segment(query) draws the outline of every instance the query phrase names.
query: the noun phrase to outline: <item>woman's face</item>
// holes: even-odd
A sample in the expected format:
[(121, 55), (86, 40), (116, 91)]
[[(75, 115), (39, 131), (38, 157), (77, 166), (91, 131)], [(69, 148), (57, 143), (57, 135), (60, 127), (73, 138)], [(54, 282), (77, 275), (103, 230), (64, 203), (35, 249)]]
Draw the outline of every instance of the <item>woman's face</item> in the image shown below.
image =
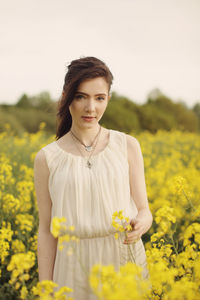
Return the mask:
[(72, 126), (74, 125), (80, 127), (88, 128), (95, 127), (103, 115), (106, 109), (110, 97), (108, 94), (108, 84), (103, 77), (96, 77), (98, 78), (88, 79), (82, 82), (77, 89), (73, 100), (69, 107), (70, 112), (72, 117)]

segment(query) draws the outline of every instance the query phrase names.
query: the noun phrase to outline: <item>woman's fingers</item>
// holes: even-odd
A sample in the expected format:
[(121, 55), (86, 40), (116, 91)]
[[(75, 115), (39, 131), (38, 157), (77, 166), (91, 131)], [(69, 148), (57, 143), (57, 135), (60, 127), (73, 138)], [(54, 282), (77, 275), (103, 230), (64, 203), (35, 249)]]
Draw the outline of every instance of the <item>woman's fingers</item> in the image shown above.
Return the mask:
[(130, 231), (132, 232), (127, 232), (127, 234), (125, 234), (129, 237), (135, 237), (142, 233), (143, 231), (143, 227), (141, 227), (136, 230)]
[(123, 243), (126, 244), (130, 244), (138, 241), (141, 237), (139, 235), (137, 238), (127, 239), (125, 239)]
[(132, 231), (128, 231), (127, 229), (126, 233), (126, 237), (124, 241), (125, 244), (130, 243), (136, 242), (136, 241), (140, 239), (143, 233), (143, 229), (144, 229), (140, 221), (136, 219), (131, 219), (130, 224), (132, 228)]
[(130, 224), (132, 228), (132, 230), (137, 230), (144, 224), (138, 219), (131, 219)]
[(143, 231), (141, 227), (140, 229), (136, 230), (135, 230), (131, 232), (126, 233), (126, 237), (124, 241), (125, 242), (126, 240), (126, 244), (128, 241), (128, 243), (132, 243), (140, 239), (143, 233)]

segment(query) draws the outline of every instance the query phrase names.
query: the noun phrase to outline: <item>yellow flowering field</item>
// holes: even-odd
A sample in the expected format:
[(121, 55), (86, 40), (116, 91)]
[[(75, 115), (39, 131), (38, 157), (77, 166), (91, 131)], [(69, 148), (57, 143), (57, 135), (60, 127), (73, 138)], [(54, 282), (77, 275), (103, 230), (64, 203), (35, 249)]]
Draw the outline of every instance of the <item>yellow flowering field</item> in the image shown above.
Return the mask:
[[(92, 270), (88, 279), (92, 288), (98, 299), (112, 300), (133, 299), (161, 299), (165, 300), (200, 299), (200, 209), (200, 136), (194, 133), (175, 131), (171, 132), (159, 131), (154, 135), (146, 131), (138, 135), (132, 133), (140, 143), (144, 159), (146, 184), (149, 203), (154, 219), (152, 227), (143, 237), (148, 262), (149, 278), (144, 280), (141, 274), (142, 270), (132, 262), (122, 266), (117, 273), (111, 265), (107, 266), (95, 265)], [(4, 131), (0, 133), (0, 267), (0, 299), (63, 299), (70, 299), (70, 287), (64, 287), (55, 292), (56, 284), (50, 281), (38, 282), (37, 263), (37, 240), (38, 214), (33, 177), (33, 166), (34, 158), (39, 149), (54, 140), (55, 136), (48, 136), (44, 130), (45, 124), (41, 123), (40, 128), (36, 134), (25, 133), (15, 137), (7, 124)], [(67, 220), (55, 220), (52, 233), (59, 238), (60, 243), (68, 240), (69, 236), (58, 233), (66, 227), (60, 223)], [(120, 221), (127, 220), (121, 212), (113, 212), (113, 225), (121, 234), (127, 234), (122, 225), (117, 225), (114, 218), (118, 217)], [(62, 244), (58, 250), (62, 252)], [(76, 238), (72, 235), (75, 242)]]

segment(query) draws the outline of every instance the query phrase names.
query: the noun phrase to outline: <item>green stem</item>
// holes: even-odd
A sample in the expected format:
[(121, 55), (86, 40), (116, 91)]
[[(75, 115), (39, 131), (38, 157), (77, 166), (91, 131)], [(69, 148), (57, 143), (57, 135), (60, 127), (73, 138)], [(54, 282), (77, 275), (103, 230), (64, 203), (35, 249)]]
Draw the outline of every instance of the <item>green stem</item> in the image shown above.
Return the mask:
[[(130, 255), (131, 256), (133, 261), (135, 262), (135, 259), (131, 251), (130, 245), (128, 244), (127, 244)], [(125, 233), (126, 240), (128, 237), (126, 230), (124, 231)], [(124, 229), (124, 225), (121, 219), (121, 224), (123, 227)]]
[[(133, 254), (132, 253), (131, 248), (129, 244), (127, 244), (129, 252), (131, 256), (133, 261), (135, 262), (135, 259)], [(127, 232), (125, 230), (125, 235), (127, 239), (128, 237)]]
[(169, 235), (171, 239), (173, 246), (174, 249), (176, 253), (177, 256), (178, 254), (178, 252), (176, 248), (175, 242), (174, 241), (173, 236), (170, 232), (170, 235)]
[(196, 210), (193, 204), (185, 192), (184, 189), (182, 189), (183, 193), (187, 200), (190, 205), (191, 209), (192, 208), (195, 212)]

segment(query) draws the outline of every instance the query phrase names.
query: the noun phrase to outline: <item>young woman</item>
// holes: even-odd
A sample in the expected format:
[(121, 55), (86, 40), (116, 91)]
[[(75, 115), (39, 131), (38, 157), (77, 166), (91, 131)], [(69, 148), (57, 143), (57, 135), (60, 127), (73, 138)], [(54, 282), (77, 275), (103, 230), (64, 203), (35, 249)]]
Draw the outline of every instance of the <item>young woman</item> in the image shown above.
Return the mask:
[[(117, 271), (121, 265), (133, 260), (127, 245), (131, 247), (135, 263), (143, 267), (143, 276), (148, 277), (145, 251), (141, 237), (152, 225), (152, 215), (149, 208), (146, 191), (143, 158), (139, 142), (136, 138), (117, 130), (107, 129), (101, 126), (99, 122), (103, 115), (110, 100), (110, 90), (113, 78), (112, 74), (104, 62), (94, 57), (84, 57), (72, 61), (68, 68), (64, 83), (63, 91), (58, 107), (58, 118), (56, 140), (42, 148), (36, 155), (34, 166), (35, 188), (39, 211), (38, 254), (39, 280), (52, 280), (62, 286), (67, 286), (73, 289), (73, 296), (75, 300), (91, 300), (96, 299), (89, 288), (88, 279), (83, 269), (89, 272), (92, 266), (97, 263), (104, 265), (113, 264)], [(79, 238), (79, 242), (74, 244), (75, 252), (71, 255), (67, 255), (65, 249), (59, 251), (57, 241), (51, 233), (51, 221), (54, 216), (67, 218), (67, 224), (75, 227), (73, 234)], [(128, 240), (123, 239), (125, 235), (119, 234), (119, 240), (114, 237), (116, 230), (112, 225), (112, 213), (123, 209), (123, 214), (131, 219), (132, 231), (128, 231)], [(115, 118), (121, 118), (119, 113)]]

